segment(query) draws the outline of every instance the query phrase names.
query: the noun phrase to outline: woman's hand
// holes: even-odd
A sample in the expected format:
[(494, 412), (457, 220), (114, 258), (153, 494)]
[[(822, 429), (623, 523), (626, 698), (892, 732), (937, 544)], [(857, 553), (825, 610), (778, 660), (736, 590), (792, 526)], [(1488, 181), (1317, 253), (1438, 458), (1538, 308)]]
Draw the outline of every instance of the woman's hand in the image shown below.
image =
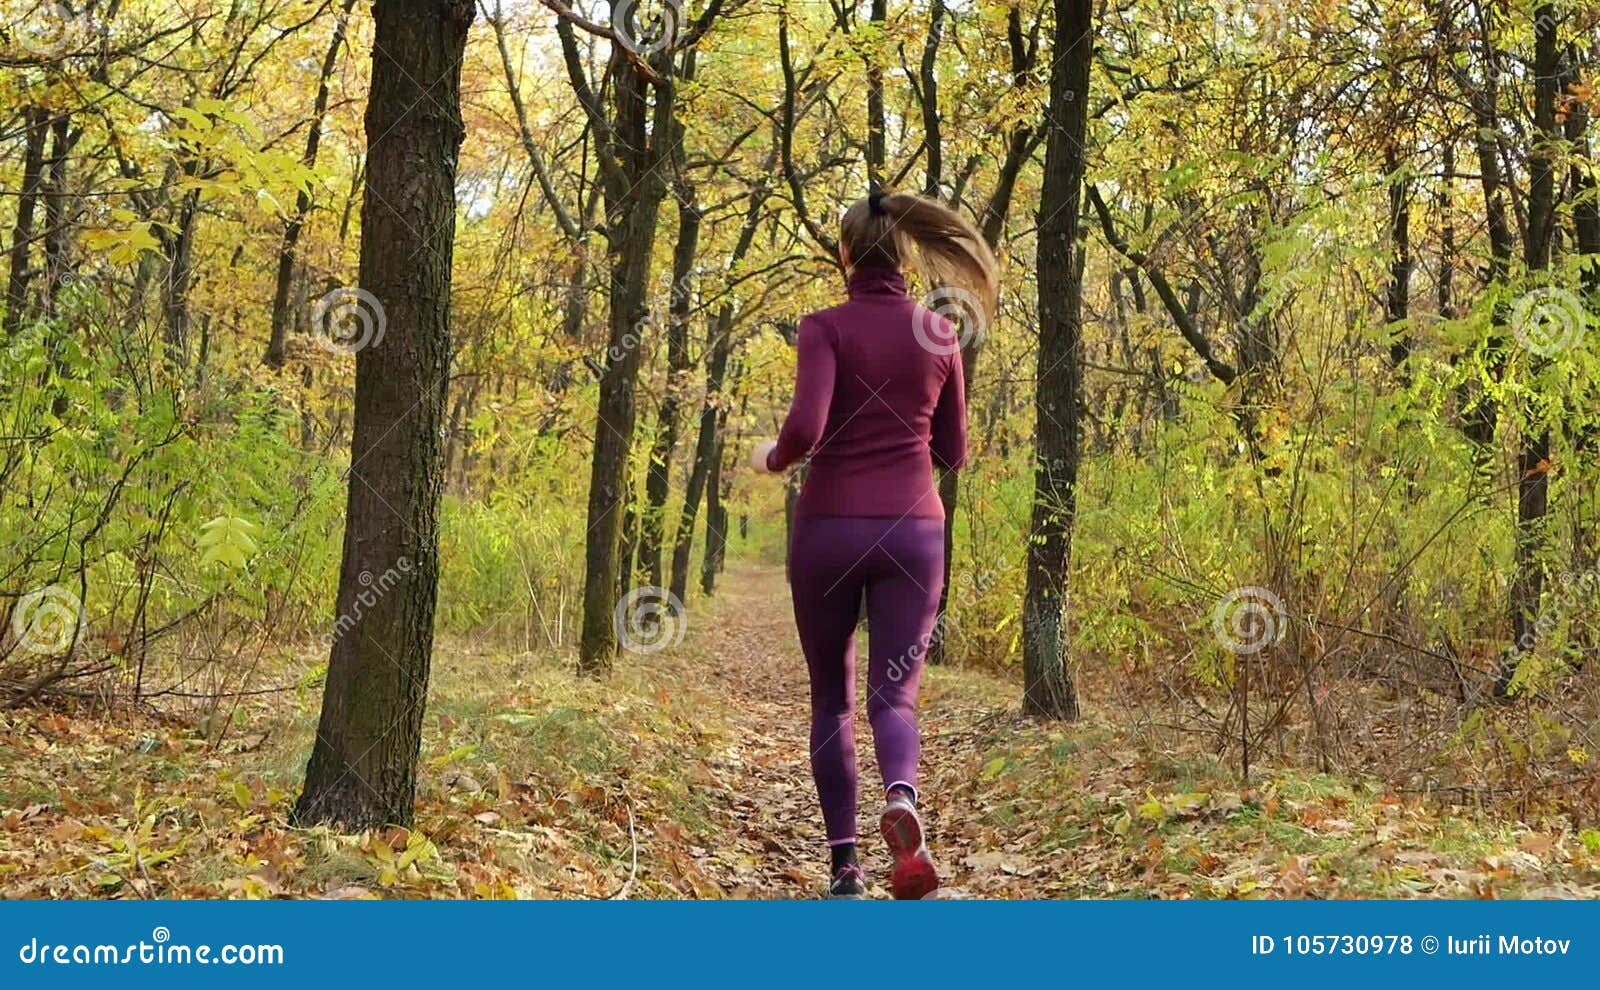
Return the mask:
[(768, 454), (777, 447), (776, 440), (765, 440), (756, 444), (750, 455), (750, 464), (758, 473), (772, 473), (768, 467)]

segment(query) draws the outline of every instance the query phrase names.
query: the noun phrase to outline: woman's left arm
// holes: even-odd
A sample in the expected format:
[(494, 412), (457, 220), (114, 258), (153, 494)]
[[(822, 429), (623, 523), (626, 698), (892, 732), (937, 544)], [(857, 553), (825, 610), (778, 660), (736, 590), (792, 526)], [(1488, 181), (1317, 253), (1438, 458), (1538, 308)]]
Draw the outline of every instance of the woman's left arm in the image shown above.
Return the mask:
[(815, 317), (805, 317), (798, 327), (796, 387), (791, 406), (774, 449), (768, 453), (766, 460), (768, 471), (780, 472), (807, 455), (822, 441), (834, 388), (837, 364), (836, 343), (830, 327)]

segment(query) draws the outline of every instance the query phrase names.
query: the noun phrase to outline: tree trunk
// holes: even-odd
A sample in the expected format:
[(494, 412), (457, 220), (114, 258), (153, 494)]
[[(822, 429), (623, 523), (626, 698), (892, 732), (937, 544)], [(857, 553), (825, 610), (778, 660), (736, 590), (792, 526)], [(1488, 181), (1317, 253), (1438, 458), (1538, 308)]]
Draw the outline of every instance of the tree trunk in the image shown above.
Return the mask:
[(45, 264), (45, 281), (42, 310), (48, 316), (55, 316), (60, 289), (66, 279), (68, 247), (71, 241), (71, 196), (68, 184), (71, 151), (78, 137), (71, 130), (70, 115), (59, 111), (51, 122), (51, 143), (46, 165), (45, 201), (46, 211), (43, 249)]
[(722, 568), (722, 558), (726, 544), (726, 510), (723, 504), (723, 463), (725, 439), (723, 433), (726, 423), (726, 412), (722, 411), (718, 416), (707, 484), (707, 520), (705, 549), (702, 563), (701, 584), (703, 593), (709, 595), (715, 592), (716, 578)]
[(1077, 261), (1082, 187), (1084, 177), (1088, 87), (1094, 44), (1091, 0), (1054, 0), (1055, 24), (1044, 173), (1040, 207), (1037, 266), (1039, 321), (1035, 406), (1035, 489), (1027, 553), (1026, 589), (1023, 612), (1024, 670), (1024, 712), (1048, 718), (1075, 719), (1079, 713), (1078, 699), (1067, 660), (1066, 630), (1067, 580), (1081, 438), (1081, 264)]
[(666, 505), (670, 490), (671, 464), (677, 446), (682, 395), (686, 387), (690, 364), (688, 343), (693, 271), (702, 219), (701, 211), (685, 193), (680, 193), (679, 228), (674, 253), (667, 346), (668, 382), (658, 413), (656, 434), (648, 463), (646, 483), (646, 507), (641, 520), (639, 553), (642, 567), (655, 587), (664, 587), (666, 580), (663, 571), (663, 548)]
[[(637, 204), (625, 220), (626, 233), (613, 233), (611, 256), (610, 331), (607, 363), (600, 384), (587, 513), (587, 533), (583, 626), (580, 647), (580, 669), (588, 673), (607, 669), (617, 646), (613, 627), (614, 591), (619, 570), (622, 511), (626, 498), (627, 465), (635, 427), (636, 383), (641, 349), (638, 339), (645, 317), (645, 291), (651, 260), (655, 220), (660, 195), (645, 197), (654, 202)], [(652, 185), (656, 180), (643, 178), (640, 185)]]
[(440, 463), (450, 357), (449, 327), (457, 161), (464, 128), (460, 112), (460, 65), (475, 6), (467, 0), (384, 0), (376, 5), (371, 88), (365, 123), (368, 138), (367, 193), (362, 207), (360, 289), (384, 331), (356, 354), (355, 414), (347, 514), (338, 602), (320, 723), (294, 819), (299, 823), (330, 822), (351, 830), (411, 822), (432, 644), (438, 573), (438, 509), (442, 483)]
[(706, 358), (706, 394), (700, 415), (696, 449), (685, 491), (683, 505), (674, 541), (670, 579), (670, 590), (678, 603), (686, 602), (688, 574), (699, 507), (705, 496), (711, 474), (712, 460), (716, 452), (716, 433), (724, 380), (729, 354), (731, 306), (725, 305), (711, 333)]
[[(669, 81), (659, 93), (618, 42), (613, 42), (611, 86), (614, 116), (605, 127), (608, 138), (600, 151), (605, 195), (609, 274), (609, 339), (600, 384), (588, 496), (583, 611), (579, 658), (580, 672), (597, 673), (608, 669), (617, 647), (614, 625), (622, 518), (630, 453), (636, 425), (636, 385), (647, 318), (646, 294), (653, 258), (657, 219), (667, 185), (661, 170), (674, 129), (671, 54), (662, 52), (653, 62), (654, 70)], [(557, 21), (568, 71), (591, 118), (600, 117), (595, 94), (580, 78), (584, 73), (571, 26), (563, 17)]]
[(7, 338), (19, 328), (28, 308), (27, 291), (32, 273), (30, 269), (31, 248), (34, 237), (34, 219), (42, 182), (45, 143), (50, 127), (50, 112), (42, 107), (32, 107), (24, 110), (25, 130), (24, 164), (10, 250), (10, 260), (3, 331)]
[(920, 86), (920, 103), (926, 159), (923, 194), (932, 197), (941, 196), (943, 180), (942, 145), (942, 131), (939, 102), (937, 61), (946, 10), (944, 0), (931, 0), (929, 11), (929, 26), (923, 49), (919, 68)]
[(869, 184), (874, 189), (881, 188), (885, 179), (886, 151), (886, 121), (884, 95), (883, 72), (880, 62), (880, 49), (887, 41), (885, 33), (887, 29), (887, 0), (870, 0), (869, 22), (874, 28), (872, 36), (875, 46), (867, 55), (867, 149), (866, 160)]
[[(181, 201), (177, 229), (172, 241), (172, 250), (168, 260), (167, 277), (163, 294), (165, 356), (169, 366), (175, 369), (187, 368), (189, 357), (191, 316), (189, 295), (193, 280), (193, 258), (194, 238), (200, 204), (199, 191), (195, 190), (185, 195)], [(195, 170), (191, 161), (184, 170), (192, 177)]]
[[(297, 194), (295, 212), (286, 223), (280, 249), (272, 311), (269, 343), (263, 361), (270, 366), (278, 369), (284, 364), (290, 309), (290, 299), (298, 242), (313, 202), (309, 188), (301, 188)], [(345, 0), (335, 24), (332, 38), (321, 66), (314, 102), (312, 119), (302, 163), (309, 169), (315, 167), (322, 135), (333, 75), (344, 40), (349, 16), (357, 0)]]
[(1408, 319), (1410, 283), (1413, 266), (1410, 239), (1410, 209), (1411, 181), (1408, 175), (1401, 174), (1403, 165), (1395, 141), (1391, 140), (1385, 147), (1385, 167), (1388, 180), (1389, 206), (1390, 276), (1385, 295), (1385, 318), (1391, 332), (1390, 360), (1394, 368), (1402, 368), (1411, 351), (1410, 328), (1398, 326)]
[[(1536, 282), (1550, 267), (1553, 237), (1556, 224), (1556, 152), (1562, 136), (1557, 119), (1560, 62), (1556, 34), (1558, 19), (1555, 5), (1543, 2), (1534, 9), (1535, 56), (1534, 61), (1534, 127), (1529, 154), (1528, 225), (1523, 257), (1531, 280)], [(1515, 574), (1510, 591), (1510, 607), (1513, 623), (1513, 644), (1531, 644), (1536, 636), (1544, 582), (1545, 518), (1548, 512), (1551, 439), (1549, 424), (1538, 420), (1543, 414), (1528, 403), (1530, 421), (1522, 423), (1523, 439), (1517, 458), (1518, 480), (1518, 505)], [(1496, 679), (1496, 695), (1508, 696), (1522, 651), (1514, 649), (1507, 654)], [(1546, 362), (1535, 356), (1535, 368)]]

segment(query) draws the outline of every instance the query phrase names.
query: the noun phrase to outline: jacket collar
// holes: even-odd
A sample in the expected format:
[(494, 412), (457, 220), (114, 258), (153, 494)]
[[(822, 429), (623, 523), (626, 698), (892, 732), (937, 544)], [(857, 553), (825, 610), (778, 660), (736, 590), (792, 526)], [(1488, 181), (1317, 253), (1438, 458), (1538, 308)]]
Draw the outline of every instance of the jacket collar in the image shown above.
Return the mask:
[(886, 266), (861, 266), (851, 269), (847, 283), (848, 294), (851, 299), (874, 298), (902, 298), (907, 296), (907, 283), (901, 271), (897, 268)]

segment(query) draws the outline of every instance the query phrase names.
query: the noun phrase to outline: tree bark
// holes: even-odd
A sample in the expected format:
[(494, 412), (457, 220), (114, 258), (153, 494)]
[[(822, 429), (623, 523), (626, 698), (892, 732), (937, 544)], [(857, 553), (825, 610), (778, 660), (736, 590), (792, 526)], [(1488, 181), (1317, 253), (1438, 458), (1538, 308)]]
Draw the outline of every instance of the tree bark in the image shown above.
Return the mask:
[(926, 158), (926, 167), (924, 179), (924, 195), (938, 198), (942, 192), (943, 177), (942, 146), (942, 130), (939, 101), (937, 61), (946, 10), (943, 0), (931, 0), (929, 11), (929, 25), (919, 65), (920, 87), (920, 103)]
[[(867, 150), (866, 161), (870, 186), (875, 189), (881, 188), (885, 178), (886, 156), (886, 121), (883, 78), (879, 47), (874, 47), (867, 55)], [(870, 0), (869, 22), (873, 28), (872, 40), (878, 46), (886, 44), (887, 16), (887, 0)]]
[(360, 287), (386, 322), (384, 332), (357, 353), (349, 494), (336, 620), (317, 736), (293, 818), (299, 823), (330, 822), (351, 830), (411, 822), (433, 636), (438, 570), (438, 507), (443, 482), (440, 459), (449, 377), (451, 283), (457, 162), (464, 131), (460, 108), (461, 61), (475, 6), (468, 0), (384, 0), (376, 4), (371, 90), (364, 126), (368, 137), (367, 192), (362, 209)]
[(649, 69), (658, 79), (653, 84), (620, 42), (612, 42), (610, 90), (612, 117), (608, 120), (588, 79), (570, 20), (563, 14), (556, 21), (569, 78), (595, 132), (605, 198), (609, 277), (609, 333), (606, 357), (600, 379), (588, 497), (582, 630), (580, 636), (579, 671), (596, 674), (609, 668), (617, 647), (613, 616), (620, 563), (622, 513), (628, 481), (628, 463), (636, 425), (636, 386), (647, 319), (646, 293), (653, 259), (657, 217), (667, 189), (662, 170), (675, 131), (672, 52), (656, 54)]
[(1091, 0), (1054, 0), (1055, 23), (1038, 241), (1038, 291), (1039, 327), (1035, 404), (1035, 488), (1027, 552), (1027, 574), (1023, 612), (1024, 712), (1047, 718), (1076, 719), (1080, 706), (1067, 659), (1066, 622), (1068, 572), (1081, 440), (1081, 306), (1082, 270), (1079, 257), (1080, 208), (1084, 177), (1088, 87), (1095, 41)]
[[(703, 359), (705, 370), (705, 392), (700, 414), (696, 445), (675, 537), (670, 572), (670, 591), (679, 603), (687, 603), (687, 585), (697, 518), (711, 472), (711, 463), (717, 449), (717, 432), (729, 359), (733, 348), (732, 332), (735, 312), (732, 300), (725, 300), (719, 307), (714, 323), (708, 328)], [(736, 243), (729, 260), (728, 272), (736, 272), (752, 246), (763, 216), (762, 209), (771, 189), (762, 184), (752, 189)], [(768, 172), (777, 164), (775, 147), (765, 164)]]
[(19, 328), (28, 308), (27, 290), (32, 274), (30, 268), (32, 242), (34, 238), (34, 219), (43, 178), (44, 151), (50, 123), (50, 112), (42, 107), (31, 107), (24, 111), (25, 131), (24, 164), (9, 255), (9, 270), (3, 331), (7, 338)]
[(690, 368), (689, 347), (689, 320), (693, 297), (692, 285), (702, 214), (687, 190), (682, 190), (678, 211), (678, 233), (674, 251), (667, 345), (668, 382), (657, 416), (656, 434), (649, 458), (646, 481), (646, 507), (641, 519), (639, 551), (642, 565), (654, 587), (664, 587), (666, 580), (663, 570), (663, 548), (666, 505), (670, 491), (671, 466), (678, 442), (680, 410)]
[(724, 304), (708, 337), (705, 371), (706, 395), (701, 409), (695, 454), (686, 486), (683, 505), (675, 536), (670, 575), (670, 590), (677, 602), (686, 603), (687, 586), (693, 542), (700, 503), (704, 500), (711, 474), (712, 461), (717, 451), (716, 437), (724, 383), (731, 345), (732, 304)]
[(51, 122), (50, 149), (46, 163), (45, 198), (46, 213), (43, 246), (45, 266), (45, 280), (42, 310), (48, 316), (55, 316), (60, 291), (67, 274), (67, 257), (72, 235), (71, 194), (68, 187), (71, 153), (78, 138), (72, 129), (70, 114), (58, 111)]
[(1385, 145), (1385, 168), (1388, 179), (1389, 207), (1388, 215), (1390, 250), (1389, 278), (1385, 296), (1385, 318), (1392, 334), (1390, 356), (1392, 367), (1401, 368), (1411, 353), (1410, 329), (1397, 326), (1408, 319), (1410, 283), (1413, 267), (1410, 237), (1410, 211), (1411, 181), (1408, 175), (1401, 174), (1403, 165), (1395, 141), (1391, 140)]
[[(1556, 153), (1562, 134), (1557, 119), (1560, 61), (1556, 34), (1558, 21), (1555, 5), (1541, 2), (1534, 10), (1535, 56), (1533, 66), (1534, 109), (1527, 212), (1527, 238), (1524, 245), (1524, 259), (1531, 281), (1537, 281), (1550, 267), (1556, 219)], [(1509, 593), (1514, 645), (1530, 644), (1536, 636), (1544, 581), (1545, 518), (1548, 512), (1551, 441), (1550, 424), (1536, 420), (1543, 415), (1529, 406), (1530, 421), (1522, 423), (1523, 438), (1517, 459), (1518, 506), (1515, 573)], [(1496, 680), (1496, 695), (1508, 697), (1522, 651), (1515, 648), (1507, 653)], [(1535, 368), (1545, 362), (1535, 358)]]

